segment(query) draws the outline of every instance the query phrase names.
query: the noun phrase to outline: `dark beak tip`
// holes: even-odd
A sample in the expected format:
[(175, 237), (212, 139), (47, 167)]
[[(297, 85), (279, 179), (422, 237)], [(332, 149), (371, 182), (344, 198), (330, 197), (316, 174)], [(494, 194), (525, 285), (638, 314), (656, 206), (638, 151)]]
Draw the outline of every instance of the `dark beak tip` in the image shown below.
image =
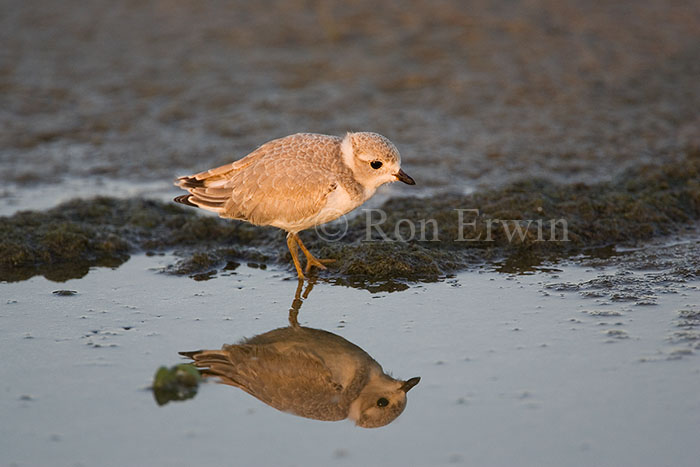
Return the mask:
[(401, 168), (397, 174), (395, 174), (395, 175), (399, 181), (400, 181), (409, 185), (414, 185), (416, 184), (413, 178), (406, 174)]
[(407, 392), (414, 387), (420, 382), (421, 378), (419, 377), (414, 377), (404, 382), (401, 389), (405, 392)]

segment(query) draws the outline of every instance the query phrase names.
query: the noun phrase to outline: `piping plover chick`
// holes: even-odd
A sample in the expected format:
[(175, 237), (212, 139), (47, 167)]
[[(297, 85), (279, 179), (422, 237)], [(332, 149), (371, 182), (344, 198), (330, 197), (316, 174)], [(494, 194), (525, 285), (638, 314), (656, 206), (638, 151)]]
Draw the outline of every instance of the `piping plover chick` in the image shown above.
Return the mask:
[(175, 198), (176, 202), (216, 212), (220, 217), (246, 221), (256, 225), (271, 225), (287, 231), (287, 243), (299, 278), (304, 278), (297, 252), (299, 246), (306, 257), (306, 273), (313, 266), (323, 269), (330, 260), (319, 260), (310, 253), (298, 236), (298, 232), (336, 219), (361, 205), (373, 195), (378, 187), (389, 182), (400, 181), (413, 186), (415, 181), (401, 169), (399, 151), (386, 137), (370, 132), (349, 132), (343, 137), (306, 133), (295, 134), (268, 142), (240, 160), (192, 175), (178, 178), (175, 184), (189, 193)]

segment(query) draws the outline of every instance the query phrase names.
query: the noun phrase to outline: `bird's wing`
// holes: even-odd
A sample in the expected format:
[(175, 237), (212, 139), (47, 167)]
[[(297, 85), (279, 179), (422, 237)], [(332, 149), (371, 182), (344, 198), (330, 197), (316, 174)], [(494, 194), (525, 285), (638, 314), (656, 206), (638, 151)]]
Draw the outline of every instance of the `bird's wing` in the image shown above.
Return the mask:
[(188, 177), (181, 177), (176, 184), (191, 194), (181, 197), (180, 201), (217, 212), (223, 217), (246, 220), (255, 224), (268, 225), (274, 222), (291, 224), (311, 217), (323, 207), (329, 194), (337, 187), (336, 174), (341, 162), (339, 156), (341, 138), (332, 136), (309, 134), (297, 134), (268, 142), (241, 160)]
[(347, 417), (350, 403), (345, 396), (343, 386), (334, 381), (330, 371), (319, 357), (311, 351), (295, 348), (281, 352), (273, 347), (244, 344), (228, 346), (219, 351), (205, 351), (187, 354), (194, 359), (197, 367), (204, 369), (202, 374), (220, 377), (221, 382), (241, 388), (263, 402), (279, 410), (310, 418), (321, 420), (341, 420)]

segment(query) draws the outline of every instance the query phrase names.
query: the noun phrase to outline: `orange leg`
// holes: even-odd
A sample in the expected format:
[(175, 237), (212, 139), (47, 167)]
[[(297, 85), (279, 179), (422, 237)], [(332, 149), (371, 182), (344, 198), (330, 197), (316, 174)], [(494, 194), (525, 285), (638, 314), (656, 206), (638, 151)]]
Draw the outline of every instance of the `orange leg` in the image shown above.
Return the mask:
[(303, 274), (298, 256), (298, 250), (297, 239), (296, 234), (288, 233), (287, 238), (287, 244), (293, 260), (299, 279), (304, 279), (304, 274)]
[(318, 259), (313, 256), (305, 246), (301, 240), (295, 233), (294, 237), (299, 246), (306, 257), (307, 261), (305, 270), (307, 274), (310, 270), (312, 266), (318, 267), (320, 269), (326, 269), (325, 264), (331, 263), (335, 261), (335, 259)]

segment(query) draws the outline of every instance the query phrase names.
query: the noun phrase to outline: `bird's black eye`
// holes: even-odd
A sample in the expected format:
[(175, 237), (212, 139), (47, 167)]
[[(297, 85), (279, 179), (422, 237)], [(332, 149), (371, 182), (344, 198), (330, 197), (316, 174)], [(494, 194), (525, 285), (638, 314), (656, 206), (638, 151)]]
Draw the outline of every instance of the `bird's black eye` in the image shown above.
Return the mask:
[(389, 403), (389, 401), (385, 398), (382, 397), (377, 400), (377, 406), (380, 407), (384, 407), (388, 405)]
[(377, 169), (381, 168), (383, 163), (381, 161), (375, 160), (370, 163), (371, 167), (376, 170)]

